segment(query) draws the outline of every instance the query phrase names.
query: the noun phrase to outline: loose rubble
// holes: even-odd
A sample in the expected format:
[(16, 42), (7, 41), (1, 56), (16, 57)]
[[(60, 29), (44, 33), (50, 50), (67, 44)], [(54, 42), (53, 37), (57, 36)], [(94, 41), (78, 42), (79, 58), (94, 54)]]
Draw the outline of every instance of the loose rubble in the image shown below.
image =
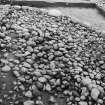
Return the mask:
[[(14, 93), (14, 99), (10, 105), (15, 101), (15, 103), (21, 103), (24, 105), (33, 105), (35, 104), (40, 105), (44, 105), (45, 103), (41, 95), (42, 92), (46, 92), (52, 95), (49, 100), (50, 103), (57, 105), (56, 97), (62, 96), (66, 98), (66, 105), (105, 105), (105, 69), (104, 65), (105, 61), (105, 41), (104, 35), (101, 33), (96, 32), (96, 31), (72, 21), (70, 17), (62, 16), (53, 16), (44, 12), (39, 9), (25, 6), (14, 6), (16, 7), (11, 7), (10, 12), (2, 21), (0, 29), (0, 47), (1, 51), (0, 56), (0, 65), (1, 71), (11, 71), (13, 75), (16, 80), (14, 83), (14, 92), (18, 93), (17, 98)], [(26, 98), (22, 102), (18, 100), (19, 102), (16, 101), (16, 99), (24, 97)], [(8, 56), (12, 55), (12, 57)]]

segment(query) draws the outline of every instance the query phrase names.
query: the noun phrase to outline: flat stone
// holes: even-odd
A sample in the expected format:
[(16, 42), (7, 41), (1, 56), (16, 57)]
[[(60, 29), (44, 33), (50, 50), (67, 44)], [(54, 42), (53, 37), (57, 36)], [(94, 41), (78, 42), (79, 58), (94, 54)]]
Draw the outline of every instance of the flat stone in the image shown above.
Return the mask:
[(29, 9), (29, 6), (22, 6), (22, 9), (25, 10), (25, 9)]
[(17, 5), (13, 7), (17, 10), (20, 10), (21, 8), (22, 7)]
[(34, 73), (33, 74), (38, 77), (42, 76), (40, 72), (38, 71), (34, 71)]
[(96, 78), (100, 80), (102, 76), (102, 74), (101, 73), (97, 73)]
[(29, 101), (25, 101), (24, 104), (25, 105), (34, 105), (34, 101), (28, 100)]
[(27, 49), (29, 52), (33, 52), (33, 48), (30, 46), (28, 46)]
[(18, 71), (13, 71), (13, 74), (17, 77), (21, 76), (20, 75)]
[(42, 77), (38, 78), (39, 82), (43, 83), (47, 81), (45, 77)]
[(88, 103), (84, 101), (80, 101), (79, 104), (80, 105), (88, 105)]
[(104, 101), (102, 99), (98, 99), (98, 103), (103, 104)]
[(18, 80), (22, 82), (25, 82), (25, 78), (20, 76), (19, 78), (18, 76)]
[(25, 55), (23, 54), (15, 54), (16, 57), (23, 57)]
[(26, 59), (27, 63), (32, 64), (33, 64), (33, 60), (31, 59)]
[(81, 98), (77, 97), (76, 96), (75, 101), (79, 102), (81, 100), (79, 99)]
[(33, 86), (31, 87), (33, 95), (37, 95), (35, 96), (40, 95), (40, 91), (38, 89), (35, 85), (31, 85)]
[(51, 91), (51, 86), (48, 84), (46, 84), (45, 88), (47, 91)]
[(105, 64), (104, 64), (100, 67), (103, 69), (105, 69)]
[(32, 96), (32, 92), (31, 91), (27, 91), (25, 94), (25, 96), (31, 98)]
[(82, 81), (83, 85), (89, 85), (91, 83), (91, 79), (87, 77), (85, 78), (83, 78)]
[(5, 65), (2, 69), (3, 72), (7, 72), (11, 70), (11, 68), (7, 65)]
[(43, 105), (43, 101), (41, 100), (36, 100), (36, 105)]
[(0, 33), (0, 37), (4, 38), (5, 36), (5, 34), (4, 33)]
[(50, 100), (51, 103), (55, 103), (56, 101), (54, 97), (55, 96), (50, 96), (49, 102)]
[(1, 59), (1, 62), (5, 64), (8, 64), (8, 60), (4, 59)]
[(81, 100), (85, 100), (86, 98), (83, 94), (80, 98)]
[(27, 51), (22, 55), (27, 56), (31, 53), (28, 51)]
[(50, 67), (51, 69), (55, 69), (55, 64), (52, 60), (52, 62), (50, 62)]
[(19, 88), (20, 90), (24, 91), (25, 89), (24, 85), (20, 85)]
[(37, 82), (36, 85), (38, 89), (42, 89), (43, 88), (43, 84), (41, 82)]
[(100, 93), (101, 92), (97, 89), (99, 88), (93, 88), (91, 92), (91, 97), (95, 100), (97, 100)]
[(24, 67), (30, 68), (31, 66), (29, 63), (25, 62), (23, 64)]
[(48, 59), (51, 61), (54, 57), (54, 55), (50, 55)]

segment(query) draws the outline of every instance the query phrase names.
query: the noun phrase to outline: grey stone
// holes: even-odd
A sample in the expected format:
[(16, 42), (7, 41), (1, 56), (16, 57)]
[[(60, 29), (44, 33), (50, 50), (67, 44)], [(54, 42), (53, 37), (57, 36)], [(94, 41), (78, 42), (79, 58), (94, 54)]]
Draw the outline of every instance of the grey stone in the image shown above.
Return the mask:
[(11, 70), (11, 69), (8, 65), (4, 65), (6, 66), (2, 67), (2, 70), (3, 72), (7, 72)]
[(13, 71), (13, 74), (17, 77), (21, 76), (20, 75), (18, 71)]
[(47, 83), (45, 87), (45, 90), (50, 92), (51, 90), (51, 86)]
[(84, 101), (80, 101), (79, 104), (80, 105), (88, 105), (88, 103)]
[(47, 81), (45, 77), (41, 77), (37, 79), (39, 80), (38, 81), (42, 83), (46, 82)]
[(28, 100), (24, 102), (24, 105), (34, 105), (34, 101), (30, 100)]
[(32, 96), (32, 92), (31, 91), (27, 91), (25, 94), (25, 96), (31, 98)]
[(91, 79), (87, 77), (85, 78), (83, 78), (82, 81), (83, 85), (87, 85), (91, 84)]
[(99, 88), (93, 88), (91, 91), (91, 97), (95, 100), (97, 100), (100, 93), (101, 92), (97, 89)]
[(25, 62), (23, 64), (24, 67), (30, 68), (31, 66), (29, 63)]

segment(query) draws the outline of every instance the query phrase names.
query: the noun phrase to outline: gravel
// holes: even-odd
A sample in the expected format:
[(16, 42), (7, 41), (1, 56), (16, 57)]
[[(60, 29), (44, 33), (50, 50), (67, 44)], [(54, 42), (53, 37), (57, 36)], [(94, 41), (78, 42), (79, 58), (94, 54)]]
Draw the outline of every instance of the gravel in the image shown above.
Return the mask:
[[(16, 6), (18, 7), (11, 7), (10, 13), (2, 20), (2, 24), (0, 30), (1, 34), (0, 45), (1, 52), (0, 56), (2, 59), (0, 60), (2, 71), (11, 71), (14, 75), (15, 80), (16, 78), (16, 83), (14, 89), (18, 94), (20, 92), (21, 94), (31, 100), (27, 100), (23, 101), (23, 105), (34, 105), (35, 102), (38, 105), (42, 105), (44, 104), (43, 100), (35, 100), (40, 94), (41, 92), (45, 92), (50, 93), (57, 96), (63, 95), (66, 99), (67, 105), (78, 105), (76, 104), (82, 105), (105, 104), (105, 73), (104, 69), (105, 57), (104, 53), (105, 45), (104, 35), (92, 29), (72, 21), (70, 17), (62, 16), (53, 16), (36, 8), (28, 7), (26, 6), (22, 7)], [(11, 60), (6, 57), (8, 54), (12, 54), (13, 58)], [(49, 101), (55, 101), (54, 97)], [(3, 53), (8, 53), (7, 55)], [(6, 27), (9, 26), (9, 28)]]

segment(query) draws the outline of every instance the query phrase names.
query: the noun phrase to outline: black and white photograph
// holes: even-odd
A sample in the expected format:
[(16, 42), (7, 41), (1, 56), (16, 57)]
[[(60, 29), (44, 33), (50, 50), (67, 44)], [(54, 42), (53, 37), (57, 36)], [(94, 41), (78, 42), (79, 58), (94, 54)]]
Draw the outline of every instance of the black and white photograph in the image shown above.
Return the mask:
[(0, 0), (0, 105), (105, 105), (105, 0)]

